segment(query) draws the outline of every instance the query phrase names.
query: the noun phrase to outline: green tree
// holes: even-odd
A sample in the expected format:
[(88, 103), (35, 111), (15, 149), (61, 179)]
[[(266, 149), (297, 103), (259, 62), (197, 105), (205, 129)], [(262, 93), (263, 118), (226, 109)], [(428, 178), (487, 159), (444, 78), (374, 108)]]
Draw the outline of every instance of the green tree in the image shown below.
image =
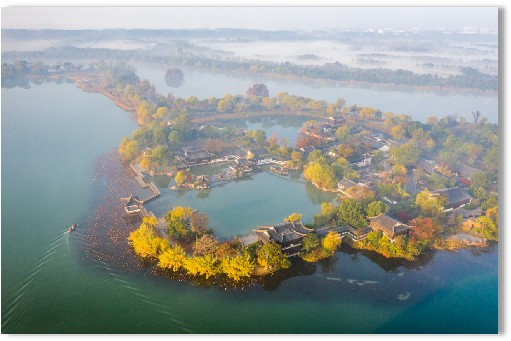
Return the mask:
[(423, 212), (429, 215), (440, 217), (444, 215), (442, 209), (445, 205), (449, 204), (447, 196), (436, 195), (432, 195), (427, 189), (425, 189), (417, 195), (416, 200), (416, 205), (421, 208)]
[(414, 143), (403, 144), (401, 147), (391, 146), (390, 151), (390, 155), (395, 159), (397, 163), (404, 166), (408, 166), (414, 164), (418, 159), (422, 152)]
[(359, 227), (364, 227), (368, 225), (366, 218), (366, 213), (363, 205), (359, 202), (352, 199), (345, 199), (341, 204), (339, 208), (338, 214), (338, 218), (343, 221), (354, 227), (361, 228)]
[(261, 144), (265, 141), (266, 141), (266, 133), (262, 130), (259, 129), (254, 132), (254, 136), (253, 136), (256, 142), (256, 143)]
[(371, 163), (374, 164), (378, 164), (383, 161), (383, 159), (385, 155), (383, 151), (379, 150), (374, 150), (372, 154), (373, 154), (373, 158), (371, 159)]
[(349, 140), (350, 138), (350, 130), (348, 126), (344, 126), (338, 128), (335, 133), (335, 136), (338, 137), (340, 142), (344, 142)]
[(269, 242), (257, 250), (257, 260), (260, 265), (264, 267), (275, 271), (283, 268), (287, 268), (291, 266), (290, 262), (287, 258), (287, 256), (283, 255), (281, 251), (281, 247), (272, 241)]
[(489, 150), (487, 154), (483, 159), (484, 164), (489, 168), (492, 169), (496, 169), (498, 166), (498, 146), (493, 146), (491, 150)]
[(166, 165), (170, 159), (170, 154), (167, 148), (163, 146), (160, 145), (152, 149), (152, 155), (151, 153), (152, 158), (156, 163), (158, 167), (162, 167)]
[(367, 216), (372, 217), (379, 215), (381, 213), (386, 213), (388, 212), (390, 207), (386, 204), (381, 201), (374, 201), (368, 205), (367, 212)]
[(317, 247), (320, 243), (319, 239), (316, 234), (312, 233), (308, 233), (302, 240), (302, 246), (304, 250), (308, 252)]
[(480, 171), (470, 176), (470, 182), (472, 183), (471, 188), (473, 189), (481, 187), (487, 190), (491, 187), (491, 185), (492, 181), (496, 179), (496, 174), (490, 171), (484, 172)]
[(179, 145), (182, 141), (180, 134), (177, 132), (171, 132), (168, 137), (169, 142), (170, 144), (175, 146)]

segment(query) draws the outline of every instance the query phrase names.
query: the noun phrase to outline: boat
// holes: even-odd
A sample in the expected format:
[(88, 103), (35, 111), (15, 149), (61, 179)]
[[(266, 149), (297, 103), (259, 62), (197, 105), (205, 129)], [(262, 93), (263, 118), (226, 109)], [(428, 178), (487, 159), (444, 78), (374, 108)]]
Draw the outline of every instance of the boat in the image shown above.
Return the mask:
[(70, 227), (69, 232), (73, 231), (73, 230), (79, 225), (75, 223)]

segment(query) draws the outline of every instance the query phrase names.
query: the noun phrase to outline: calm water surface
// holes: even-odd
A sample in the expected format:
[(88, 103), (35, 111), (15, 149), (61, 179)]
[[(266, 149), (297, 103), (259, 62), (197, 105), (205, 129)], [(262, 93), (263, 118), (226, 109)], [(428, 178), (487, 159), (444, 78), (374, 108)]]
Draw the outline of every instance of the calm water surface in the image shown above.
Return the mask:
[(427, 117), (435, 115), (439, 118), (451, 114), (458, 113), (458, 116), (465, 116), (469, 122), (473, 120), (471, 113), (478, 110), (493, 123), (498, 123), (498, 96), (492, 96), (422, 92), (406, 91), (385, 91), (373, 88), (338, 87), (322, 82), (302, 82), (285, 79), (278, 79), (257, 75), (241, 75), (217, 73), (181, 68), (184, 74), (184, 84), (177, 88), (170, 87), (166, 84), (164, 75), (167, 68), (142, 64), (137, 64), (137, 74), (141, 79), (147, 79), (155, 85), (156, 91), (165, 95), (171, 92), (177, 97), (186, 98), (193, 95), (201, 99), (213, 97), (221, 98), (226, 94), (236, 95), (240, 94), (245, 95), (247, 90), (255, 83), (265, 83), (272, 97), (281, 92), (312, 98), (316, 100), (325, 100), (333, 102), (342, 97), (346, 99), (346, 105), (368, 106), (378, 108), (384, 112), (390, 111), (396, 114), (403, 114), (410, 115), (415, 120), (426, 122)]
[[(296, 262), (292, 268), (260, 281), (258, 285), (236, 290), (216, 286), (202, 287), (193, 282), (172, 281), (147, 269), (128, 271), (101, 258), (91, 262), (84, 261), (92, 245), (86, 245), (84, 236), (92, 227), (87, 225), (89, 216), (93, 216), (106, 192), (105, 179), (96, 177), (93, 167), (104, 167), (95, 159), (116, 148), (124, 135), (130, 135), (137, 127), (127, 114), (103, 95), (83, 93), (72, 84), (45, 83), (41, 85), (30, 84), (30, 89), (2, 87), (2, 333), (411, 333), (497, 333), (497, 289), (498, 246), (482, 252), (463, 250), (456, 253), (430, 252), (414, 263), (385, 259), (378, 254), (343, 249), (331, 258), (315, 264)], [(147, 206), (159, 215), (178, 205), (193, 206), (208, 213), (219, 236), (226, 237), (250, 232), (255, 226), (274, 223), (294, 212), (303, 213), (307, 223), (320, 208), (320, 203), (335, 200), (335, 195), (318, 191), (305, 183), (281, 179), (266, 172), (261, 172), (244, 181), (228, 183), (208, 192), (188, 192), (181, 194), (170, 190), (171, 182), (162, 178), (154, 180), (162, 190), (162, 197)], [(64, 233), (75, 220), (81, 226), (71, 234)], [(193, 172), (207, 173), (208, 167)]]

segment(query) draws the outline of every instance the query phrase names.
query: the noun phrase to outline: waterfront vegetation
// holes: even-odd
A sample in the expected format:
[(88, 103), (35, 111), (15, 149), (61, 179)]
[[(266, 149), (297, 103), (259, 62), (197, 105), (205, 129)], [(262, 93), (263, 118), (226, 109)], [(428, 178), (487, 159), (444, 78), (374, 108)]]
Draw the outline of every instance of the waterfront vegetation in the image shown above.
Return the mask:
[[(91, 63), (86, 71), (94, 88), (107, 92), (119, 102), (133, 108), (137, 115), (140, 128), (122, 140), (118, 150), (126, 161), (138, 162), (148, 171), (176, 164), (175, 155), (179, 148), (189, 142), (205, 139), (204, 146), (213, 153), (220, 153), (230, 147), (233, 140), (247, 148), (266, 148), (267, 155), (283, 157), (289, 168), (303, 169), (303, 177), (322, 190), (337, 191), (337, 183), (344, 178), (357, 181), (361, 168), (352, 161), (371, 153), (371, 165), (381, 178), (373, 188), (362, 186), (349, 188), (346, 196), (339, 198), (339, 206), (326, 206), (314, 218), (312, 224), (315, 228), (347, 225), (359, 229), (368, 226), (367, 216), (375, 216), (382, 212), (392, 214), (413, 227), (409, 235), (396, 237), (393, 242), (379, 231), (372, 231), (365, 240), (355, 242), (346, 236), (347, 243), (352, 247), (376, 251), (387, 257), (398, 257), (412, 259), (431, 246), (445, 247), (445, 240), (440, 235), (448, 220), (442, 208), (449, 203), (444, 196), (430, 194), (432, 190), (459, 186), (459, 181), (455, 174), (458, 164), (478, 168), (478, 172), (470, 176), (468, 192), (477, 198), (470, 204), (489, 212), (498, 206), (497, 194), (492, 193), (498, 163), (498, 142), (497, 125), (491, 124), (478, 112), (474, 112), (472, 124), (456, 115), (428, 118), (427, 123), (412, 121), (409, 115), (398, 115), (375, 108), (347, 105), (343, 97), (334, 103), (291, 95), (283, 91), (269, 98), (264, 84), (257, 84), (247, 91), (247, 96), (226, 94), (223, 98), (199, 99), (193, 95), (185, 99), (159, 95), (147, 80), (140, 81), (132, 67), (120, 61), (109, 67), (105, 62)], [(214, 253), (197, 252), (193, 257), (183, 257), (184, 248), (170, 246), (167, 241), (155, 236), (151, 229), (155, 222), (146, 221), (130, 238), (135, 251), (142, 256), (159, 258), (162, 267), (186, 270), (189, 274), (209, 277), (224, 273), (230, 278), (239, 279), (258, 266), (273, 271), (289, 266), (289, 261), (274, 244), (259, 245), (256, 249), (243, 251), (237, 244), (215, 243), (212, 232), (207, 226), (208, 215), (178, 208), (165, 215), (169, 235), (175, 240), (191, 243), (195, 239), (196, 248), (203, 244), (215, 249)], [(287, 113), (321, 117), (342, 115), (347, 118), (345, 124), (334, 129), (322, 129), (318, 120), (308, 121), (297, 137), (293, 148), (289, 147), (289, 139), (280, 139), (275, 132), (268, 138), (263, 130), (245, 131), (240, 137), (230, 125), (221, 129), (201, 122), (214, 118), (258, 116), (262, 113)], [(300, 254), (305, 260), (313, 261), (330, 256), (338, 246), (330, 233), (313, 247), (309, 247)], [(482, 215), (470, 232), (492, 240), (499, 239), (496, 221)], [(375, 131), (400, 142), (391, 144), (388, 156), (381, 150), (375, 150), (361, 139), (370, 136)], [(15, 70), (4, 64), (5, 74), (45, 74), (47, 69), (39, 64), (31, 70), (27, 70), (27, 64), (17, 60)], [(427, 176), (418, 165), (420, 157), (436, 160), (439, 164), (437, 171)], [(406, 189), (409, 182), (407, 176), (416, 168), (416, 180), (424, 185), (421, 192), (409, 193)], [(83, 72), (84, 68), (68, 62), (63, 66), (64, 74)], [(338, 144), (326, 154), (318, 149), (332, 139)], [(184, 182), (185, 173), (178, 172), (175, 180), (179, 184)], [(388, 198), (398, 203), (391, 208), (380, 198)], [(449, 226), (449, 232), (459, 231), (462, 223)], [(302, 151), (309, 146), (318, 148), (307, 154)], [(58, 75), (62, 71), (58, 65), (50, 68)], [(383, 162), (392, 165), (390, 170), (384, 171)], [(287, 218), (296, 220), (298, 215)], [(306, 242), (314, 245), (314, 239)]]
[[(243, 62), (234, 59), (220, 60), (198, 56), (179, 49), (174, 56), (165, 56), (147, 55), (141, 51), (135, 50), (123, 50), (103, 48), (80, 48), (67, 46), (60, 48), (49, 48), (42, 51), (16, 51), (2, 52), (2, 58), (25, 58), (48, 59), (56, 58), (79, 59), (113, 60), (157, 63), (155, 64), (191, 67), (200, 69), (219, 70), (225, 72), (261, 74), (273, 76), (341, 81), (348, 84), (352, 81), (368, 84), (381, 84), (400, 85), (442, 88), (466, 88), (498, 91), (498, 77), (485, 74), (468, 67), (460, 67), (461, 75), (451, 75), (447, 78), (443, 78), (430, 74), (417, 74), (407, 70), (402, 70), (353, 68), (338, 62), (326, 63), (321, 67), (299, 65), (288, 62), (283, 63), (255, 60)], [(14, 67), (3, 65), (2, 74), (34, 72), (31, 69)], [(38, 72), (45, 69), (43, 64), (43, 68), (36, 68)]]

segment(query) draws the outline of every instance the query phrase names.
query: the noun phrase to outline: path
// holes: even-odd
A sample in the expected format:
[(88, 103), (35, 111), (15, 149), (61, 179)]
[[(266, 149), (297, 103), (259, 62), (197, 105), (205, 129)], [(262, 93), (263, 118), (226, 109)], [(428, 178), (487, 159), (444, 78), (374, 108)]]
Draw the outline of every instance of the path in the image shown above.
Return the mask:
[(407, 180), (408, 178), (408, 183), (405, 187), (405, 191), (411, 194), (412, 195), (416, 193), (417, 191), (417, 186), (416, 188), (417, 182), (416, 178), (414, 174), (410, 174), (412, 175), (406, 175)]

